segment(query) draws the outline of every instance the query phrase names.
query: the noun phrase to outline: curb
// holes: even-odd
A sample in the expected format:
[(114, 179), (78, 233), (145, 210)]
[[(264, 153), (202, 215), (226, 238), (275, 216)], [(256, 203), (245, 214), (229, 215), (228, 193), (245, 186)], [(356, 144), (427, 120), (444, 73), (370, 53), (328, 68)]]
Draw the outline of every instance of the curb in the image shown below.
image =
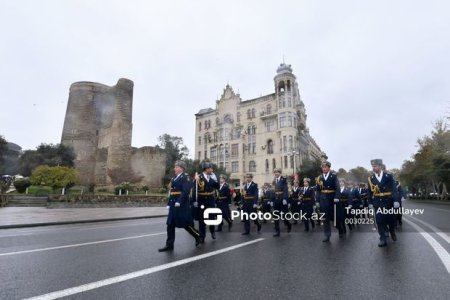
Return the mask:
[(450, 201), (448, 200), (436, 200), (418, 199), (410, 199), (406, 200), (409, 201), (413, 203), (428, 204), (446, 205), (450, 205)]
[(102, 219), (80, 220), (69, 221), (53, 222), (38, 223), (22, 224), (0, 225), (0, 229), (7, 229), (19, 228), (36, 227), (45, 226), (64, 225), (77, 224), (90, 223), (96, 223), (100, 222), (119, 221), (126, 220), (143, 219), (152, 218), (167, 217), (167, 214), (163, 215), (142, 216), (134, 217), (128, 217), (112, 218)]

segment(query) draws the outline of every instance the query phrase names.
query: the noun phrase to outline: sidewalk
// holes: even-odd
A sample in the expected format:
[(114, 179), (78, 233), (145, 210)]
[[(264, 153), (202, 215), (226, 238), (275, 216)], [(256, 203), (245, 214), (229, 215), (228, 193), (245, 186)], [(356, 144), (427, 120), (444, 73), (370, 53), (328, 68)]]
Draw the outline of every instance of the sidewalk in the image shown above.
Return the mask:
[(43, 226), (96, 222), (149, 218), (162, 217), (167, 216), (168, 211), (166, 207), (137, 207), (115, 208), (76, 208), (54, 209), (50, 209), (38, 207), (6, 207), (0, 209), (0, 229)]

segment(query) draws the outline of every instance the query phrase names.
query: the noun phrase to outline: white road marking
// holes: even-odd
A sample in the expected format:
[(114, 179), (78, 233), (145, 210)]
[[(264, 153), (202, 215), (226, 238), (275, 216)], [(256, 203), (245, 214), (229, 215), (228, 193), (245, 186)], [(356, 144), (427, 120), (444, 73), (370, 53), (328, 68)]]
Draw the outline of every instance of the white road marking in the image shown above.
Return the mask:
[(105, 286), (125, 281), (157, 272), (193, 262), (243, 247), (262, 241), (265, 238), (261, 238), (250, 241), (203, 254), (192, 257), (153, 267), (134, 272), (86, 284), (50, 293), (26, 299), (24, 300), (45, 300), (56, 299), (69, 296), (83, 292), (99, 288)]
[(122, 238), (113, 239), (90, 242), (85, 243), (73, 244), (61, 246), (50, 247), (37, 249), (19, 251), (15, 252), (4, 253), (0, 253), (0, 257), (3, 256), (7, 256), (23, 254), (29, 253), (40, 252), (44, 251), (60, 249), (78, 247), (82, 246), (99, 244), (120, 241), (125, 240), (136, 239), (146, 237), (159, 235), (166, 234), (166, 232), (158, 232), (160, 233), (147, 234), (143, 235), (133, 236)]
[(430, 245), (436, 253), (441, 260), (450, 275), (450, 254), (443, 248), (441, 244), (434, 239), (429, 233), (426, 233), (424, 229), (410, 220), (405, 219), (404, 221), (406, 222), (416, 229), (422, 236)]
[(442, 238), (449, 244), (450, 244), (450, 237), (441, 230), (430, 224), (415, 217), (409, 216), (406, 218), (410, 218), (419, 222), (423, 224), (424, 225), (428, 226), (429, 228), (433, 230), (433, 232), (437, 234)]

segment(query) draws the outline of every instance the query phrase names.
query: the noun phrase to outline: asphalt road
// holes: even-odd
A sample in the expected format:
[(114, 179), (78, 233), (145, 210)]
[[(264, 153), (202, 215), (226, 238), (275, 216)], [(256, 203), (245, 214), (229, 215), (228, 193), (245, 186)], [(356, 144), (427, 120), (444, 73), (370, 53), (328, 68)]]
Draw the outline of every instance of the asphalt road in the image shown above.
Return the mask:
[(257, 234), (254, 227), (250, 236), (240, 236), (244, 225), (236, 222), (232, 231), (217, 233), (217, 240), (213, 241), (208, 235), (205, 244), (195, 248), (193, 240), (183, 229), (178, 231), (173, 253), (160, 253), (156, 250), (165, 244), (165, 218), (102, 223), (0, 230), (0, 299), (21, 299), (39, 296), (43, 299), (53, 299), (62, 297), (68, 299), (231, 299), (257, 298), (316, 299), (334, 298), (341, 299), (369, 298), (404, 299), (450, 299), (450, 206), (412, 202), (407, 202), (404, 207), (425, 209), (423, 215), (405, 216), (405, 221), (398, 233), (398, 241), (385, 248), (377, 248), (378, 237), (371, 225), (361, 226), (340, 240), (334, 230), (330, 244), (322, 244), (322, 227), (306, 234), (301, 225), (296, 225), (290, 235), (283, 231), (280, 238), (272, 237), (272, 224), (265, 224), (261, 234)]

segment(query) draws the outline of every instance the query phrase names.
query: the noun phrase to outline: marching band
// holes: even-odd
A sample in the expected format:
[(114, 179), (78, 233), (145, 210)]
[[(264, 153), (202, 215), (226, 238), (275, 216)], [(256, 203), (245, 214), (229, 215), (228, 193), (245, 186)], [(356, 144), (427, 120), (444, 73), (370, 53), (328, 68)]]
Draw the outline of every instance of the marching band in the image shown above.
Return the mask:
[[(287, 233), (291, 232), (293, 225), (302, 224), (306, 233), (318, 226), (323, 226), (324, 237), (323, 242), (330, 242), (332, 223), (337, 230), (340, 238), (344, 238), (348, 233), (363, 224), (373, 224), (379, 235), (379, 247), (386, 247), (388, 239), (396, 241), (396, 226), (401, 224), (401, 213), (390, 213), (388, 209), (397, 208), (401, 205), (402, 190), (399, 182), (395, 181), (393, 175), (385, 170), (381, 159), (371, 160), (373, 173), (367, 180), (367, 184), (363, 182), (356, 184), (339, 177), (331, 169), (331, 163), (327, 161), (322, 163), (322, 173), (315, 178), (315, 185), (311, 186), (311, 178), (303, 178), (301, 188), (296, 177), (293, 181), (291, 189), (288, 188), (288, 179), (281, 175), (281, 169), (275, 168), (272, 184), (264, 183), (260, 191), (251, 173), (247, 173), (243, 185), (235, 189), (228, 184), (226, 175), (222, 174), (218, 178), (214, 173), (213, 164), (209, 162), (201, 163), (202, 174), (196, 174), (193, 179), (185, 172), (186, 166), (183, 161), (177, 161), (174, 168), (175, 174), (169, 185), (167, 229), (166, 245), (158, 251), (162, 252), (174, 250), (175, 228), (184, 228), (195, 240), (195, 246), (205, 243), (207, 225), (212, 239), (216, 239), (216, 232), (222, 231), (225, 221), (230, 232), (232, 228), (235, 215), (241, 216), (240, 221), (244, 223), (242, 235), (251, 235), (251, 220), (255, 224), (257, 233), (261, 233), (262, 223), (274, 223), (274, 237), (280, 237), (280, 220), (282, 220)], [(214, 208), (216, 215), (208, 213), (209, 208)], [(217, 220), (217, 225), (210, 225), (210, 220)], [(194, 220), (198, 222), (198, 231), (194, 225)], [(217, 218), (217, 214), (221, 214), (221, 219)]]

